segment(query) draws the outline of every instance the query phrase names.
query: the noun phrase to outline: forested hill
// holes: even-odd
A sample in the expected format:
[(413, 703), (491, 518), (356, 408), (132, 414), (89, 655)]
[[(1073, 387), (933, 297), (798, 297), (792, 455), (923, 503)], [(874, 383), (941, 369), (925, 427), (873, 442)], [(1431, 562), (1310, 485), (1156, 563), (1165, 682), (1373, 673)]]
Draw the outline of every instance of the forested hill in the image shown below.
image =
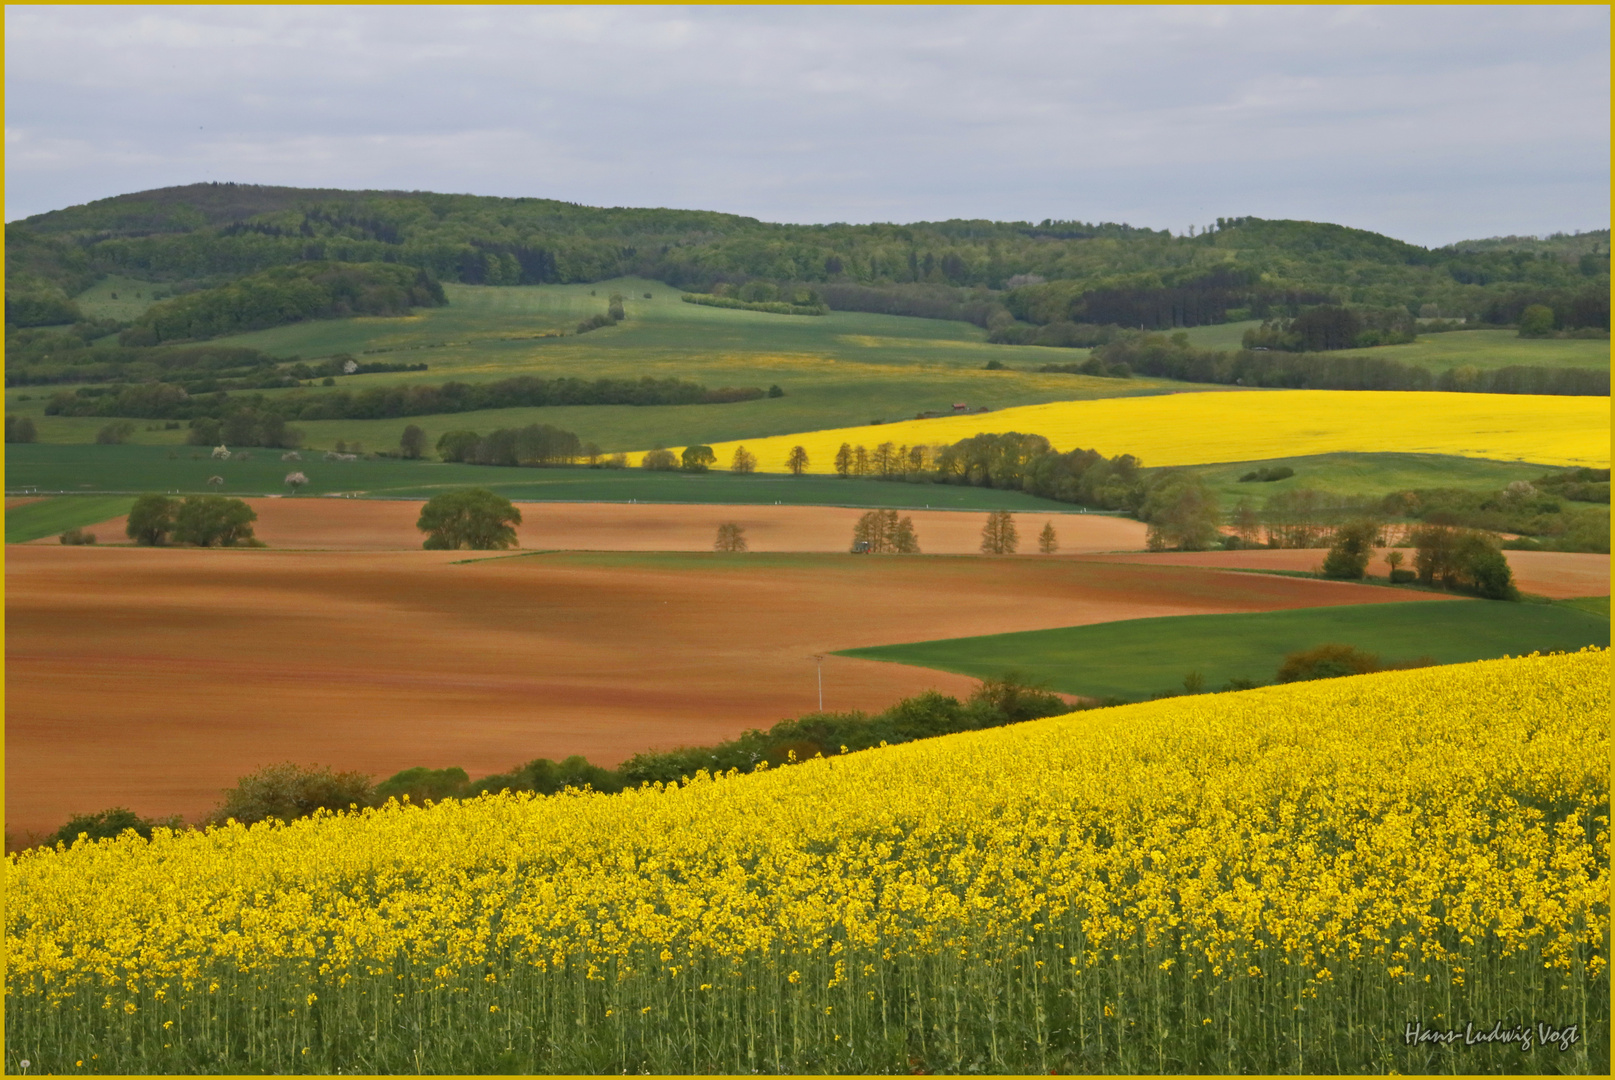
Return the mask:
[(402, 264), (443, 281), (495, 285), (590, 282), (633, 273), (701, 292), (756, 283), (812, 287), (831, 307), (1024, 324), (1118, 324), (1158, 329), (1273, 315), (1296, 316), (1311, 305), (1338, 304), (1495, 324), (1514, 323), (1528, 304), (1552, 307), (1559, 328), (1608, 327), (1608, 230), (1549, 238), (1498, 238), (1432, 250), (1340, 225), (1247, 218), (1222, 219), (1187, 236), (1111, 223), (954, 221), (900, 225), (781, 225), (716, 212), (588, 207), (546, 199), (200, 184), (121, 196), (25, 219), (7, 226), (8, 311), (64, 300), (110, 272), (194, 288), (213, 287), (274, 267), (317, 261)]

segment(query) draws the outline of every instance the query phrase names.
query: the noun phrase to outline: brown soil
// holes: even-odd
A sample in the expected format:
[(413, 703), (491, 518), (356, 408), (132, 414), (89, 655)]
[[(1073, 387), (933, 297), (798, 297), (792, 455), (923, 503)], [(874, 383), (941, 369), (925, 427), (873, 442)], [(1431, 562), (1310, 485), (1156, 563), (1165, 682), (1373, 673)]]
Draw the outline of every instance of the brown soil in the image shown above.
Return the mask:
[[(13, 547), (6, 562), (7, 674), (7, 829), (15, 834), (50, 831), (74, 814), (124, 804), (145, 815), (201, 815), (236, 778), (262, 765), (288, 759), (387, 776), (406, 767), (459, 765), (478, 777), (534, 758), (580, 754), (608, 766), (641, 749), (710, 742), (812, 710), (816, 703), (813, 655), (851, 647), (1147, 617), (1416, 599), (1410, 591), (1180, 567), (1105, 565), (1076, 560), (849, 556), (570, 554), (465, 559), (468, 553)], [(974, 682), (948, 673), (830, 656), (823, 663), (826, 708), (875, 710), (928, 688), (966, 696)]]
[[(1524, 592), (1557, 599), (1610, 595), (1610, 556), (1600, 554), (1506, 551), (1518, 588)], [(1327, 552), (1319, 548), (1241, 551), (1138, 553), (1103, 555), (1101, 561), (1161, 565), (1317, 572), (1320, 568)], [(1368, 572), (1383, 581), (1386, 569), (1383, 559), (1387, 549), (1379, 549), (1375, 555)], [(1412, 550), (1404, 550), (1404, 568), (1411, 569)]]
[[(764, 552), (846, 552), (861, 510), (822, 506), (523, 503), (519, 542), (527, 550), (710, 551), (719, 525), (730, 521), (742, 525), (750, 550)], [(272, 548), (339, 550), (420, 550), (422, 535), (415, 527), (422, 503), (410, 501), (354, 500), (331, 498), (246, 499), (259, 515), (254, 534)], [(1142, 549), (1146, 529), (1141, 522), (1112, 516), (1072, 514), (1034, 515), (1017, 515), (1023, 551), (1036, 552), (1036, 535), (1045, 520), (1054, 522), (1063, 554)], [(922, 550), (929, 554), (977, 554), (985, 512), (905, 511), (913, 519)], [(100, 536), (123, 538), (126, 518), (120, 517), (89, 527)]]

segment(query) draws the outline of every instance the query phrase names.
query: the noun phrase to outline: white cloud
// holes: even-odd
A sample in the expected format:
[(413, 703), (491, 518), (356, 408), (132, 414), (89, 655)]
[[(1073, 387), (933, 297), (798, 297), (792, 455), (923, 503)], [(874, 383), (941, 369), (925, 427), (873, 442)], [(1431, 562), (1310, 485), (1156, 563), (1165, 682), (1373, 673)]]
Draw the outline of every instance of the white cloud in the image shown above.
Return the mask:
[(1178, 229), (1225, 214), (1338, 220), (1430, 244), (1467, 236), (1607, 225), (1609, 10), (1583, 7), (985, 7), (897, 8), (455, 7), (11, 7), (7, 7), (7, 218), (133, 190), (208, 179), (539, 195), (603, 205), (683, 205), (798, 221), (964, 217), (1121, 219)]

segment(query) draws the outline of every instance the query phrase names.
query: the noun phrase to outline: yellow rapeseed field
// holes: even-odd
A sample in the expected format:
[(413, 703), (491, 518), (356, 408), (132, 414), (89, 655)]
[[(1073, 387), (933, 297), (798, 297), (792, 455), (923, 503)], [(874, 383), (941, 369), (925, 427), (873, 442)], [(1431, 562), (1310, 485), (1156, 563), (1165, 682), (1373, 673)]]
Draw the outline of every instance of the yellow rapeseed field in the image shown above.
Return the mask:
[(720, 467), (726, 467), (740, 444), (756, 455), (762, 472), (784, 472), (791, 447), (801, 445), (809, 453), (809, 472), (832, 473), (834, 455), (841, 444), (944, 445), (981, 433), (1020, 432), (1045, 436), (1057, 450), (1094, 449), (1107, 456), (1129, 453), (1151, 467), (1249, 461), (1335, 452), (1439, 454), (1564, 466), (1608, 466), (1611, 440), (1610, 398), (1423, 392), (1299, 390), (1203, 392), (1065, 402), (1010, 408), (991, 413), (951, 416), (712, 444)]
[[(6, 1066), (28, 1057), (37, 1071), (911, 1071), (1383, 1071), (1608, 1070), (1608, 652), (1590, 650), (1157, 701), (622, 795), (503, 796), (270, 825), (107, 841), (7, 858)], [(1523, 1058), (1517, 1044), (1462, 1051), (1404, 1041), (1406, 1023), (1441, 1029), (1494, 1021), (1578, 1025), (1576, 1039)]]

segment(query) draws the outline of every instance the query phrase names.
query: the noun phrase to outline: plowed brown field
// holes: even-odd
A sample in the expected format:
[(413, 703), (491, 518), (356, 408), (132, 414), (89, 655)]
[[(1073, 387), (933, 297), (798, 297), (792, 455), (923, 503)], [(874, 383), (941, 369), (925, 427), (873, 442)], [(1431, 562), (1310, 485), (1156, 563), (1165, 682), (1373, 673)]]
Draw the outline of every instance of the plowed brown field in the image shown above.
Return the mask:
[[(1598, 554), (1516, 551), (1505, 551), (1517, 585), (1523, 592), (1559, 599), (1610, 595), (1610, 556)], [(1089, 557), (1108, 562), (1124, 562), (1143, 565), (1167, 565), (1256, 570), (1319, 571), (1327, 551), (1316, 549), (1281, 549), (1226, 552), (1178, 552), (1113, 554)], [(1386, 568), (1383, 561), (1386, 549), (1376, 551), (1369, 574), (1383, 576)], [(1411, 569), (1412, 551), (1404, 551), (1404, 567)]]
[[(387, 776), (408, 766), (461, 766), (477, 777), (535, 758), (581, 754), (608, 766), (641, 749), (710, 742), (815, 708), (814, 654), (849, 647), (1177, 614), (1228, 612), (1416, 599), (1421, 594), (1328, 582), (1170, 566), (1107, 565), (1066, 559), (903, 558), (838, 555), (543, 554), (456, 563), (463, 553), (12, 547), (7, 558), (7, 831), (48, 832), (73, 814), (124, 804), (145, 815), (203, 814), (236, 778), (262, 765), (288, 759)], [(928, 687), (963, 696), (975, 685), (962, 676), (829, 656), (824, 661), (825, 707), (877, 709)]]
[[(761, 552), (845, 552), (862, 510), (822, 506), (523, 503), (519, 543), (528, 550), (673, 551), (711, 551), (718, 524), (733, 521), (743, 526), (750, 550)], [(408, 501), (266, 498), (245, 500), (258, 512), (255, 535), (272, 548), (335, 550), (419, 550), (423, 535), (414, 527), (423, 503)], [(1103, 515), (1063, 514), (1041, 515), (1019, 514), (1023, 551), (1036, 552), (1035, 536), (1045, 520), (1054, 522), (1063, 553), (1143, 549), (1146, 529), (1139, 521)], [(973, 554), (979, 551), (985, 512), (904, 511), (912, 517), (922, 550), (929, 554)], [(88, 527), (104, 539), (125, 537), (125, 517)], [(54, 535), (39, 543), (58, 544)]]

